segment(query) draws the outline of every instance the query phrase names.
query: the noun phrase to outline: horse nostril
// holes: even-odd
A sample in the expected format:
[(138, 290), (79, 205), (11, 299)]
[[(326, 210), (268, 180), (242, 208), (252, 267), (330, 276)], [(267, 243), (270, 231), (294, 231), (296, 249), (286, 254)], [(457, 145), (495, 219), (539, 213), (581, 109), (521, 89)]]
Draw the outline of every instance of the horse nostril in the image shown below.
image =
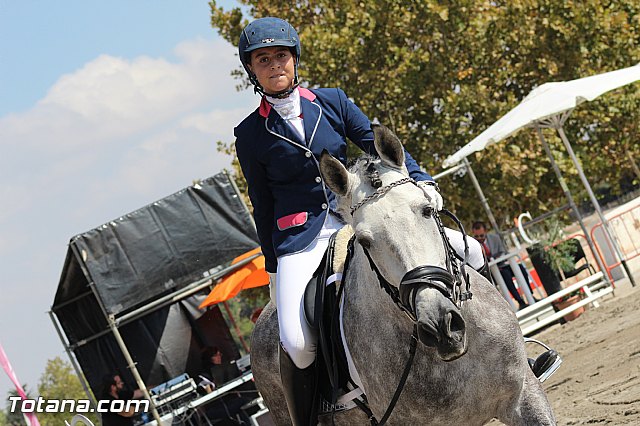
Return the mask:
[(427, 346), (431, 347), (435, 347), (440, 340), (438, 331), (430, 324), (420, 322), (418, 329), (418, 340)]
[(455, 311), (449, 311), (445, 316), (445, 334), (450, 338), (454, 338), (455, 335), (458, 339), (464, 333), (466, 326), (465, 321), (459, 313)]

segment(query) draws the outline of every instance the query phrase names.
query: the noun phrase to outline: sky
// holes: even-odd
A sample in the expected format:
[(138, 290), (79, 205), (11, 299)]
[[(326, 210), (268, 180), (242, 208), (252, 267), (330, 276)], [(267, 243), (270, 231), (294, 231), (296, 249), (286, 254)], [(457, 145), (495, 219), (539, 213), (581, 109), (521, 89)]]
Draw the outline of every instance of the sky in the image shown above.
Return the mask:
[[(216, 141), (233, 142), (233, 127), (257, 106), (258, 98), (250, 91), (237, 92), (231, 70), (240, 67), (234, 48), (212, 30), (207, 0), (116, 0), (108, 1), (66, 0), (55, 2), (29, 0), (0, 0), (0, 341), (19, 379), (34, 392), (47, 361), (57, 356), (68, 359), (48, 314), (55, 294), (70, 238), (191, 185), (194, 180), (211, 176), (229, 166), (230, 158), (216, 151)], [(13, 386), (0, 370), (0, 401)], [(226, 9), (236, 5), (233, 0), (217, 1)]]

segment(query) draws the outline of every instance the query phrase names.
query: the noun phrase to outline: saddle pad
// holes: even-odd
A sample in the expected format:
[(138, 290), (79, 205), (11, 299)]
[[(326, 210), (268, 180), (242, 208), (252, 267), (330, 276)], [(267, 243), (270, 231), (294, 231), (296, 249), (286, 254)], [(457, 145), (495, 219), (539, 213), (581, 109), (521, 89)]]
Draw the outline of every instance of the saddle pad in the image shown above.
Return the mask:
[(347, 224), (340, 229), (337, 233), (335, 243), (334, 251), (334, 255), (332, 260), (332, 269), (334, 272), (334, 274), (342, 274), (344, 271), (344, 266), (346, 258), (347, 252), (347, 246), (350, 239), (354, 234), (353, 228)]

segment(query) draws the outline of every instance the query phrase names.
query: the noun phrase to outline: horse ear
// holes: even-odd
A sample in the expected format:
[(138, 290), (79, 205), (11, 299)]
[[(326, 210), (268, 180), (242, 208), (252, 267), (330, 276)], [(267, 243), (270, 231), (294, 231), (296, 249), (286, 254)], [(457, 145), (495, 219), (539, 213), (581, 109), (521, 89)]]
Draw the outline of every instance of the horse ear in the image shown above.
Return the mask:
[(383, 125), (373, 125), (374, 137), (374, 144), (380, 158), (387, 164), (397, 168), (401, 168), (405, 161), (405, 156), (403, 147), (401, 142), (393, 132)]
[(349, 186), (349, 173), (342, 163), (331, 155), (325, 148), (320, 157), (320, 171), (323, 178), (328, 187), (335, 193), (341, 196), (346, 196)]

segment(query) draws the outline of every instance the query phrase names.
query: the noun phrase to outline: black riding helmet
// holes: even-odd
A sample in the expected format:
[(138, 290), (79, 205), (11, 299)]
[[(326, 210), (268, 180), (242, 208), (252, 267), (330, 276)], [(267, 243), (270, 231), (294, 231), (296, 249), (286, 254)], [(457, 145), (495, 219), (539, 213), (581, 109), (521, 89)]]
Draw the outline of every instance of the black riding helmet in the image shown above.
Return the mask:
[(299, 38), (295, 29), (287, 22), (281, 19), (273, 17), (264, 17), (256, 20), (247, 25), (241, 33), (238, 45), (240, 59), (244, 68), (248, 75), (255, 91), (261, 94), (265, 94), (254, 73), (249, 69), (250, 55), (252, 51), (265, 47), (274, 46), (284, 46), (290, 49), (295, 58), (295, 69), (294, 84), (293, 88), (276, 94), (267, 94), (276, 97), (287, 97), (298, 85), (298, 65), (301, 53), (301, 48)]

